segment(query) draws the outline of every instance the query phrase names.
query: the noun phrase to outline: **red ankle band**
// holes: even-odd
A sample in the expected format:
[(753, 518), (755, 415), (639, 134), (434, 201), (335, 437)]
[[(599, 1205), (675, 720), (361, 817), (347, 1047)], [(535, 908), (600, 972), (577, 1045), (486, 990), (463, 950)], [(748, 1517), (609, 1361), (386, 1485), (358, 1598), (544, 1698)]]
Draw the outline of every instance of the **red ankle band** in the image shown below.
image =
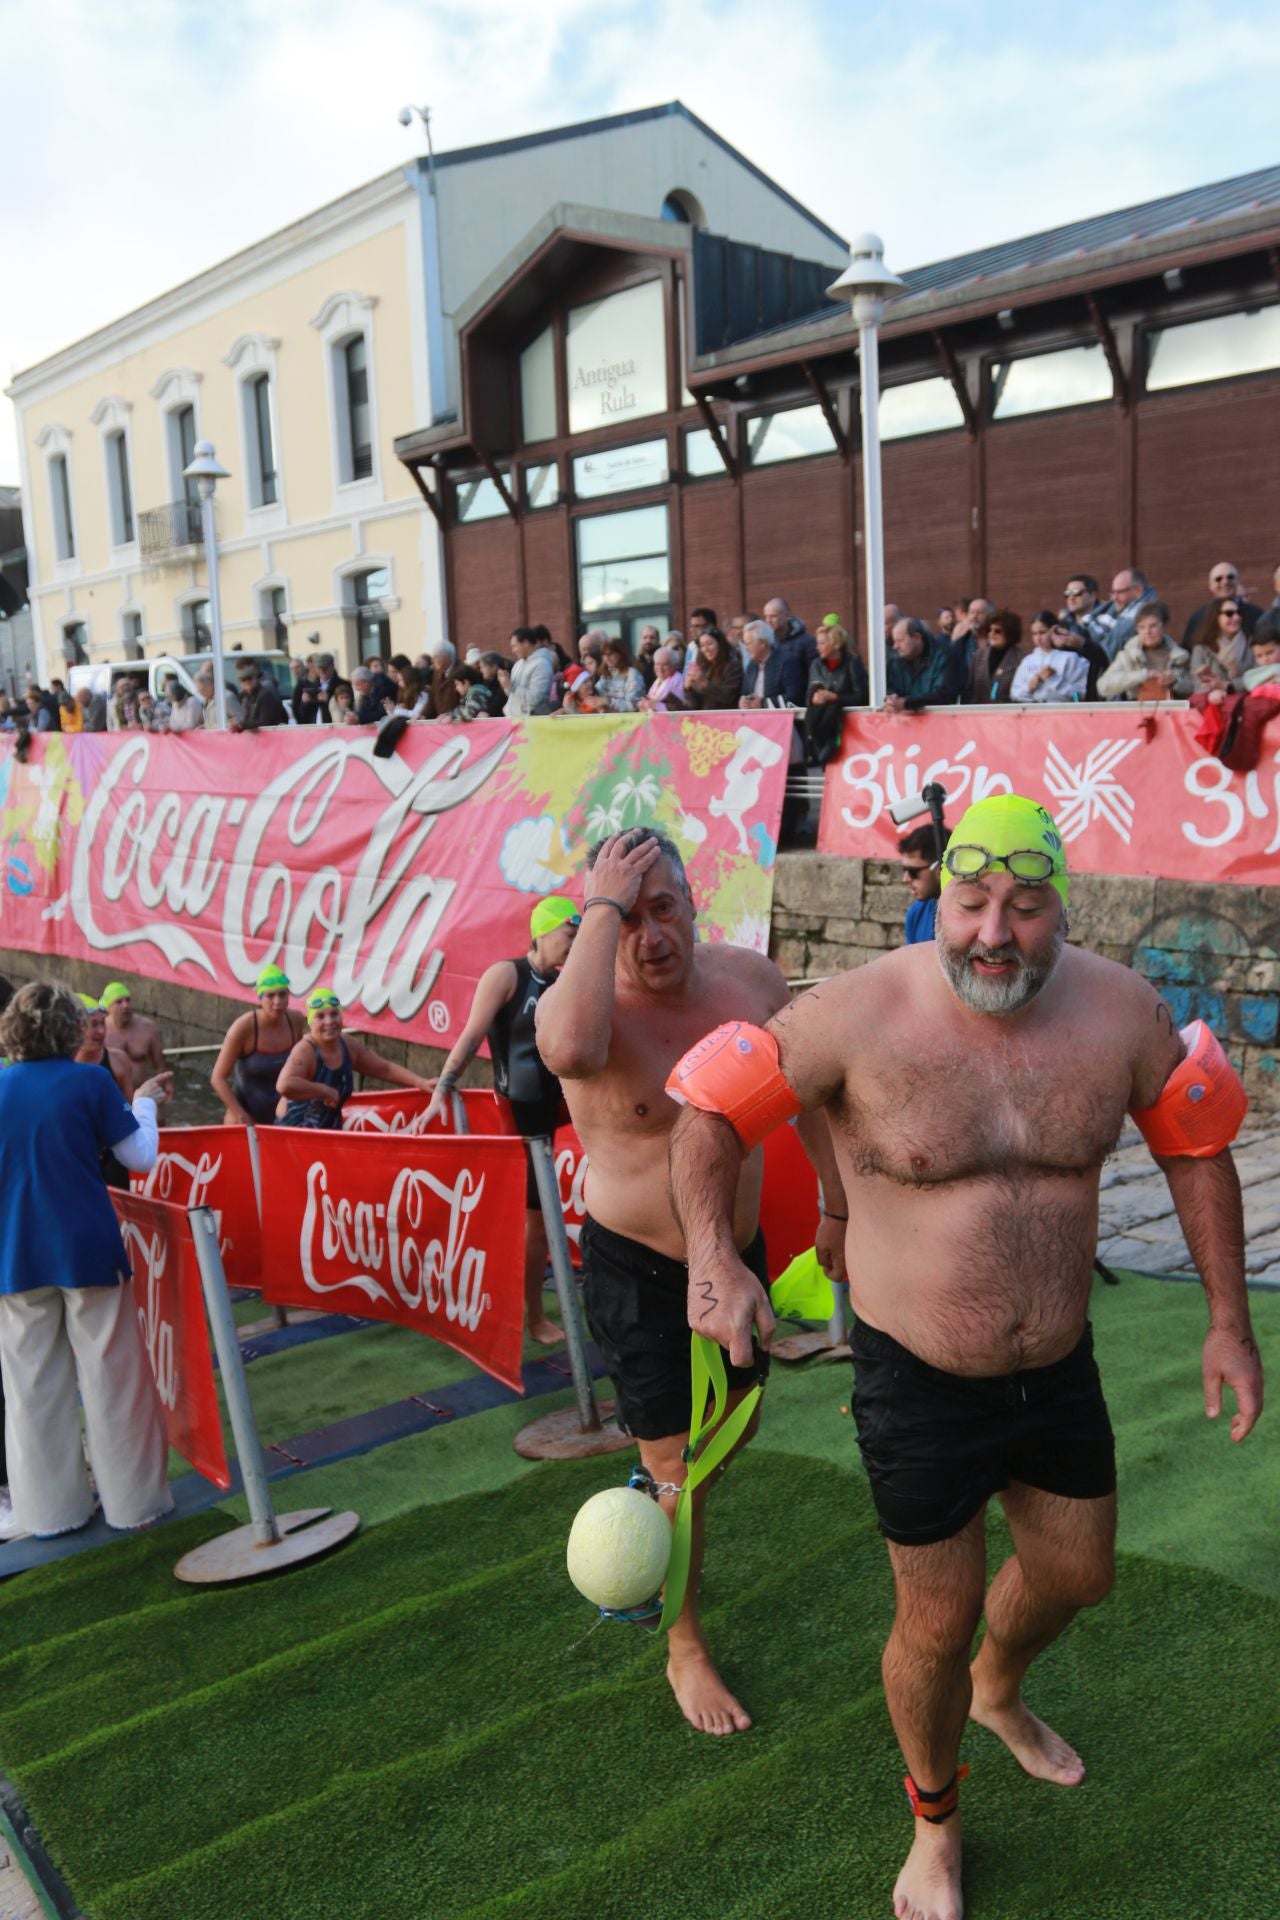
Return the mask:
[(933, 1824), (942, 1824), (957, 1810), (959, 1798), (958, 1783), (969, 1775), (969, 1765), (962, 1765), (945, 1787), (936, 1791), (925, 1790), (918, 1787), (909, 1773), (903, 1782), (914, 1815)]

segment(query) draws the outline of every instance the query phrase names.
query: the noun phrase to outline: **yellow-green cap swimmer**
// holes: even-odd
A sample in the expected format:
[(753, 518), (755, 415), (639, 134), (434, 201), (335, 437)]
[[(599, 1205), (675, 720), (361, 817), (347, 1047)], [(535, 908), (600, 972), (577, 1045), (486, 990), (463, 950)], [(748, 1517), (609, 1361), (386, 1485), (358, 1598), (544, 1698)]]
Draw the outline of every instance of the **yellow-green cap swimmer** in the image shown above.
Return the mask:
[(255, 982), (255, 992), (260, 997), (271, 992), (283, 991), (288, 992), (290, 988), (290, 982), (284, 971), (278, 965), (268, 965), (261, 970)]
[(1062, 837), (1051, 815), (1040, 804), (1019, 795), (991, 795), (969, 807), (953, 829), (940, 878), (943, 888), (953, 879), (982, 873), (985, 862), (977, 860), (976, 850), (1003, 863), (1020, 854), (1039, 856), (1039, 863), (1050, 862), (1038, 875), (1025, 871), (1015, 876), (1033, 882), (1039, 878), (1055, 887), (1066, 907), (1068, 903), (1069, 882)]
[(551, 896), (538, 902), (532, 911), (530, 919), (530, 933), (532, 938), (536, 939), (555, 930), (563, 925), (580, 920), (582, 911), (573, 900), (563, 896)]
[(323, 1011), (341, 1008), (341, 1002), (337, 994), (330, 989), (316, 988), (308, 995), (305, 1004), (306, 1011), (308, 1015)]
[(101, 994), (99, 1004), (105, 1009), (122, 999), (131, 999), (131, 991), (128, 985), (123, 982), (116, 981), (106, 985)]

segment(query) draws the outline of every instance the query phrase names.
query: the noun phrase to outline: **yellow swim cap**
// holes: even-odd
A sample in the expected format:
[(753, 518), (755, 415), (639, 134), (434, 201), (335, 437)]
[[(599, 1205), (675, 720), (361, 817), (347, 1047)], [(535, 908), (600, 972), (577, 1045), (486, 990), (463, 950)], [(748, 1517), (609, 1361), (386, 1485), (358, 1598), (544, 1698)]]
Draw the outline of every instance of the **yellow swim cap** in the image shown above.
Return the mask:
[(532, 911), (530, 921), (531, 938), (536, 939), (568, 923), (577, 923), (581, 917), (581, 910), (573, 900), (564, 896), (550, 896), (538, 902)]
[(108, 984), (102, 991), (99, 1004), (105, 1009), (122, 999), (131, 998), (131, 991), (128, 985), (120, 981), (115, 981)]
[(1047, 856), (1053, 865), (1043, 878), (1058, 891), (1065, 908), (1068, 904), (1069, 885), (1063, 839), (1051, 815), (1039, 804), (1021, 795), (992, 795), (970, 806), (952, 831), (940, 878), (942, 888), (958, 875), (955, 862), (964, 860), (964, 849), (981, 849), (988, 855), (1003, 859), (1022, 852)]

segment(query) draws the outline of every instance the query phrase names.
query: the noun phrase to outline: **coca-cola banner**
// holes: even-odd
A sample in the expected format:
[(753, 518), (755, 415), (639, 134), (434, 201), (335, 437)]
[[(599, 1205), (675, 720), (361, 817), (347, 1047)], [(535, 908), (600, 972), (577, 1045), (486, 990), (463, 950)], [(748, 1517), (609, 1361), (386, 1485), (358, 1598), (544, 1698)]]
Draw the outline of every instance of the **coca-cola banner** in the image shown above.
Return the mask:
[(169, 1444), (201, 1474), (225, 1492), (231, 1485), (222, 1432), (199, 1269), (191, 1226), (185, 1207), (142, 1195), (112, 1190), (112, 1196), (131, 1269), (137, 1313), (162, 1406)]
[(888, 810), (897, 801), (937, 781), (948, 790), (947, 822), (953, 825), (966, 805), (991, 793), (1020, 792), (1048, 807), (1066, 842), (1069, 865), (1077, 871), (1156, 876), (1205, 882), (1275, 883), (1280, 837), (1280, 721), (1269, 724), (1256, 770), (1237, 774), (1198, 747), (1193, 736), (1201, 716), (1190, 710), (1144, 709), (1127, 702), (1101, 709), (971, 708), (934, 709), (922, 714), (846, 713), (840, 755), (827, 768), (818, 839), (819, 851), (882, 859), (893, 857), (903, 828), (895, 827)]
[[(342, 1126), (347, 1132), (444, 1136), (455, 1131), (452, 1111), (428, 1123), (426, 1117), (432, 1096), (415, 1089), (372, 1090), (352, 1095), (343, 1107)], [(488, 1089), (468, 1088), (459, 1091), (467, 1120), (466, 1133), (512, 1135), (515, 1130), (509, 1106)]]
[(278, 1305), (316, 1308), (407, 1325), (454, 1348), (517, 1391), (523, 1390), (520, 1370), (523, 1311), (525, 1156), (519, 1139), (490, 1136), (434, 1138), (273, 1127), (258, 1132), (263, 1195), (263, 1299)]
[(0, 816), (4, 820), (6, 869), (0, 893), (0, 947), (94, 959), (126, 977), (150, 977), (246, 998), (264, 964), (282, 964), (299, 996), (318, 983), (333, 986), (360, 1027), (450, 1046), (464, 1023), (478, 976), (496, 957), (525, 951), (533, 901), (555, 891), (580, 897), (585, 856), (593, 840), (644, 822), (665, 829), (688, 864), (703, 935), (765, 950), (792, 721), (784, 714), (767, 712), (580, 717), (412, 726), (389, 758), (375, 758), (371, 733), (359, 728), (281, 729), (249, 735), (80, 734), (33, 737), (27, 765), (0, 741)]
[(218, 1228), (223, 1268), (230, 1286), (257, 1290), (260, 1283), (261, 1239), (258, 1205), (252, 1161), (253, 1131), (248, 1127), (213, 1125), (161, 1129), (157, 1162), (147, 1174), (131, 1176), (132, 1191), (185, 1208), (207, 1205), (213, 1209)]

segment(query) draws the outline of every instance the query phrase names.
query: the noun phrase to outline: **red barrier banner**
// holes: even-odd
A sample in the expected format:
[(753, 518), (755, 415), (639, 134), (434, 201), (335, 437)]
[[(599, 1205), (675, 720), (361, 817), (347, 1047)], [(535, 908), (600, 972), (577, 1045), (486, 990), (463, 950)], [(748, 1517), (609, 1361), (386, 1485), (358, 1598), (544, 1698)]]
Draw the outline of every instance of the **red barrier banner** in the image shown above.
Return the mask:
[(524, 1153), (520, 1140), (491, 1137), (405, 1138), (275, 1126), (258, 1134), (263, 1188), (263, 1298), (272, 1304), (323, 1309), (406, 1325), (454, 1348), (502, 1382), (522, 1392)]
[(212, 1126), (161, 1129), (157, 1162), (147, 1174), (131, 1176), (131, 1191), (185, 1208), (207, 1205), (215, 1212), (225, 1276), (230, 1286), (255, 1290), (260, 1286), (262, 1254), (258, 1204), (251, 1156), (250, 1130), (246, 1127)]
[(353, 1026), (448, 1047), (464, 1026), (478, 978), (495, 956), (525, 952), (532, 904), (550, 892), (579, 896), (586, 854), (593, 840), (642, 822), (662, 827), (682, 848), (705, 937), (767, 948), (774, 864), (793, 723), (786, 713), (591, 716), (411, 726), (392, 755), (376, 759), (371, 729), (279, 729), (255, 733), (33, 735), (28, 765), (0, 735), (0, 797), (7, 867), (0, 888), (0, 946), (95, 960), (130, 978), (149, 977), (247, 999), (263, 965), (282, 964), (299, 996), (321, 983), (339, 992)]
[[(343, 1109), (342, 1127), (345, 1132), (441, 1136), (453, 1134), (452, 1114), (427, 1123), (426, 1116), (432, 1096), (414, 1089), (387, 1091), (372, 1090), (351, 1095)], [(460, 1092), (468, 1122), (467, 1133), (511, 1135), (515, 1132), (509, 1109), (491, 1090), (470, 1087)]]
[(112, 1197), (131, 1268), (138, 1318), (162, 1405), (169, 1443), (204, 1477), (226, 1492), (231, 1485), (216, 1391), (200, 1274), (190, 1222), (184, 1207), (142, 1195), (113, 1190)]
[(778, 1126), (766, 1139), (760, 1223), (765, 1235), (769, 1277), (779, 1276), (796, 1256), (814, 1246), (818, 1219), (818, 1180), (794, 1125)]
[(889, 806), (936, 780), (947, 789), (949, 825), (970, 803), (992, 793), (1019, 792), (1051, 811), (1066, 842), (1069, 864), (1076, 871), (1164, 877), (1202, 882), (1275, 883), (1280, 842), (1280, 720), (1268, 723), (1257, 770), (1236, 774), (1202, 751), (1193, 737), (1201, 716), (1191, 710), (1144, 710), (1122, 701), (1103, 708), (936, 708), (921, 714), (846, 713), (840, 756), (827, 767), (817, 850), (874, 859), (892, 859), (902, 832), (890, 819)]

